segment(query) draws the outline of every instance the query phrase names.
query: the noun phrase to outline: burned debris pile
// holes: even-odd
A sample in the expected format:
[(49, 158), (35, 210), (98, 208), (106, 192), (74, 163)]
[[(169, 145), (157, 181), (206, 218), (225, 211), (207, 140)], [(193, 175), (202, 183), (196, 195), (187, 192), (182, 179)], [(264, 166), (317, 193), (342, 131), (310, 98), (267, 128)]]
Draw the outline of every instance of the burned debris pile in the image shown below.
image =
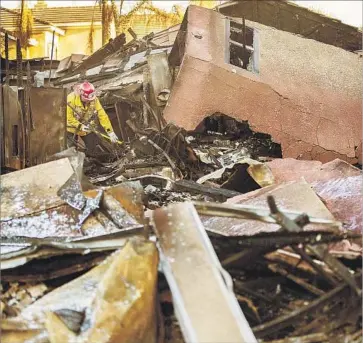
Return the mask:
[[(2, 298), (2, 341), (7, 342), (25, 342), (31, 339), (35, 342), (117, 342), (121, 337), (130, 342), (140, 341), (147, 342), (219, 341), (226, 338), (234, 342), (293, 342), (295, 338), (310, 342), (359, 341), (361, 306), (361, 233), (348, 226), (344, 229), (323, 203), (324, 195), (303, 180), (270, 185), (241, 195), (228, 189), (208, 186), (192, 181), (177, 179), (170, 167), (163, 167), (159, 176), (155, 173), (139, 177), (139, 181), (125, 181), (102, 187), (91, 184), (82, 173), (84, 154), (73, 149), (56, 156), (53, 161), (3, 176), (1, 212), (2, 235), (1, 246)], [(352, 173), (358, 175), (361, 171), (335, 160), (335, 168), (320, 166), (320, 170), (340, 176)], [(164, 198), (172, 204), (156, 203), (156, 188), (161, 193), (169, 187), (178, 192), (173, 200)], [(284, 164), (284, 158), (270, 162), (251, 165), (246, 169), (256, 166), (265, 178), (268, 163), (276, 165), (269, 169), (272, 177), (278, 161)], [(154, 242), (159, 241), (159, 254)], [(45, 180), (36, 178), (41, 173)]]
[[(213, 70), (214, 76), (207, 80), (206, 87), (217, 80), (225, 88), (223, 73), (206, 64), (191, 67), (193, 57), (182, 54), (195, 45), (189, 36), (188, 22), (184, 20), (174, 44), (170, 45), (169, 31), (149, 35), (140, 39), (130, 30), (134, 39), (127, 44), (123, 34), (90, 56), (72, 56), (61, 62), (53, 80), (54, 88), (33, 88), (29, 85), (17, 92), (7, 84), (2, 89), (2, 96), (9, 100), (2, 108), (5, 114), (9, 106), (26, 119), (31, 116), (41, 128), (39, 105), (42, 101), (42, 92), (54, 91), (57, 104), (82, 81), (89, 80), (96, 86), (98, 96), (110, 119), (120, 141), (110, 143), (98, 132), (99, 139), (90, 150), (80, 139), (74, 147), (66, 147), (64, 110), (54, 109), (63, 126), (58, 128), (57, 145), (50, 144), (33, 150), (31, 120), (19, 140), (26, 148), (23, 155), (4, 154), (15, 171), (1, 176), (1, 341), (5, 343), (44, 343), (189, 342), (304, 343), (362, 342), (362, 210), (361, 206), (362, 170), (348, 162), (358, 162), (347, 148), (348, 157), (327, 154), (317, 146), (296, 158), (289, 158), (287, 142), (300, 153), (305, 147), (302, 135), (284, 135), (273, 127), (273, 117), (240, 116), (229, 103), (236, 99), (226, 98), (223, 104), (198, 103), (194, 94), (185, 95), (185, 88), (203, 87), (203, 83), (185, 76), (193, 69), (196, 74)], [(230, 57), (234, 68), (244, 69), (245, 62), (236, 57), (247, 46), (240, 36), (246, 28), (244, 23), (232, 25), (234, 47)], [(249, 66), (255, 56), (255, 31), (247, 28)], [(239, 74), (228, 70), (233, 77), (226, 82), (232, 85), (239, 78), (242, 84), (248, 69)], [(170, 112), (180, 113), (181, 103), (185, 104), (185, 118), (170, 119)], [(202, 31), (192, 30), (201, 47), (205, 48)], [(204, 9), (204, 21), (220, 14)], [(187, 13), (192, 24), (193, 13), (203, 11), (191, 6)], [(311, 159), (314, 149), (320, 160)], [(189, 125), (176, 125), (187, 120)], [(176, 55), (183, 63), (176, 63)]]

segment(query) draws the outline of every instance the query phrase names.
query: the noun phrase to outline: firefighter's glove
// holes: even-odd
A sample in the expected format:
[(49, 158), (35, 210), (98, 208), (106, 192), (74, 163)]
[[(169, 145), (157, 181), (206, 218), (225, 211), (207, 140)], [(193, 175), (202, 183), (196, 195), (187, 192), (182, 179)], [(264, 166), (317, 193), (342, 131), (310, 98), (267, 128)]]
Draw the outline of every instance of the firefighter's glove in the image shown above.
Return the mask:
[(84, 125), (82, 123), (82, 125), (80, 130), (85, 132), (90, 133), (91, 131), (89, 127), (90, 126)]
[(118, 137), (117, 136), (114, 132), (111, 132), (108, 134), (110, 139), (112, 143), (116, 143), (118, 141)]

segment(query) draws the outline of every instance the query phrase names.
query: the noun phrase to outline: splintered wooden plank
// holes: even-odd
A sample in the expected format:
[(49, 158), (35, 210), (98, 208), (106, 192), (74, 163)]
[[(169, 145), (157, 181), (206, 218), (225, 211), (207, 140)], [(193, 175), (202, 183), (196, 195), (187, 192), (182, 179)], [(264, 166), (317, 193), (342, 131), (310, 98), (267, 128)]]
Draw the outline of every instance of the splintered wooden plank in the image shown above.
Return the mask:
[(147, 57), (147, 62), (150, 70), (150, 74), (151, 82), (155, 99), (157, 106), (162, 106), (166, 104), (159, 100), (158, 96), (161, 91), (165, 89), (169, 89), (170, 90), (172, 82), (172, 77), (170, 72), (167, 53), (163, 51), (162, 53), (152, 54)]
[(162, 266), (173, 295), (174, 305), (186, 342), (201, 343), (240, 342), (252, 343), (257, 342), (239, 306), (232, 289), (227, 288), (228, 280), (232, 281), (227, 273), (222, 271), (220, 263), (216, 255), (194, 207), (191, 203), (175, 204), (153, 212), (153, 218), (163, 257)]
[(4, 129), (4, 136), (3, 138), (5, 154), (4, 165), (9, 168), (20, 169), (21, 167), (21, 162), (20, 157), (22, 152), (21, 145), (21, 133), (22, 131), (20, 118), (19, 114), (18, 97), (18, 92), (16, 87), (11, 87), (7, 85), (3, 85), (2, 91), (3, 95), (3, 107), (4, 123), (3, 121)]

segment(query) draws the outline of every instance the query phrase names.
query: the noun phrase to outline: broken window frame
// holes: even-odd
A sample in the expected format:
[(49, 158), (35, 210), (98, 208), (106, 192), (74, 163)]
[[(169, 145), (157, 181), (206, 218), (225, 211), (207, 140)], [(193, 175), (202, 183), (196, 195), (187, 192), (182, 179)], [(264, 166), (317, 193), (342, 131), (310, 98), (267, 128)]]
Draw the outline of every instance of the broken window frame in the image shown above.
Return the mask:
[(253, 27), (245, 25), (245, 29), (253, 32), (253, 41), (252, 45), (246, 42), (245, 46), (246, 50), (250, 52), (249, 61), (246, 68), (231, 63), (230, 58), (231, 60), (231, 44), (239, 47), (243, 48), (243, 44), (235, 41), (231, 39), (231, 22), (239, 26), (244, 25), (237, 21), (227, 17), (226, 20), (226, 31), (225, 29), (226, 34), (225, 55), (225, 62), (238, 68), (257, 74), (259, 74), (259, 34), (257, 29)]

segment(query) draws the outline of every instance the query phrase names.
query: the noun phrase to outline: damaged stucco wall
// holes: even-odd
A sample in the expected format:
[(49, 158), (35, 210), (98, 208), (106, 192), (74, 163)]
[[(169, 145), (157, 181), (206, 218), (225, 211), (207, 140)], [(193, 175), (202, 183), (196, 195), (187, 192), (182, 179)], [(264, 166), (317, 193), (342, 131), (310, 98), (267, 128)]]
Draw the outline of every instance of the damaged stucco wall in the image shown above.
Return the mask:
[[(187, 27), (184, 56), (179, 56), (181, 64), (180, 70), (173, 87), (169, 101), (164, 112), (165, 118), (189, 130), (195, 129), (205, 117), (218, 111), (240, 120), (247, 120), (253, 130), (270, 134), (275, 142), (281, 144), (284, 157), (290, 157), (302, 159), (316, 159), (325, 162), (339, 157), (352, 163), (356, 162), (357, 147), (361, 145), (362, 139), (362, 59), (356, 54), (312, 40), (307, 39), (253, 22), (246, 21), (246, 25), (254, 28), (258, 31), (259, 53), (259, 75), (254, 74), (225, 62), (228, 50), (226, 18), (217, 12), (191, 5), (187, 13)], [(170, 61), (176, 60), (178, 38), (173, 52), (171, 52)]]

